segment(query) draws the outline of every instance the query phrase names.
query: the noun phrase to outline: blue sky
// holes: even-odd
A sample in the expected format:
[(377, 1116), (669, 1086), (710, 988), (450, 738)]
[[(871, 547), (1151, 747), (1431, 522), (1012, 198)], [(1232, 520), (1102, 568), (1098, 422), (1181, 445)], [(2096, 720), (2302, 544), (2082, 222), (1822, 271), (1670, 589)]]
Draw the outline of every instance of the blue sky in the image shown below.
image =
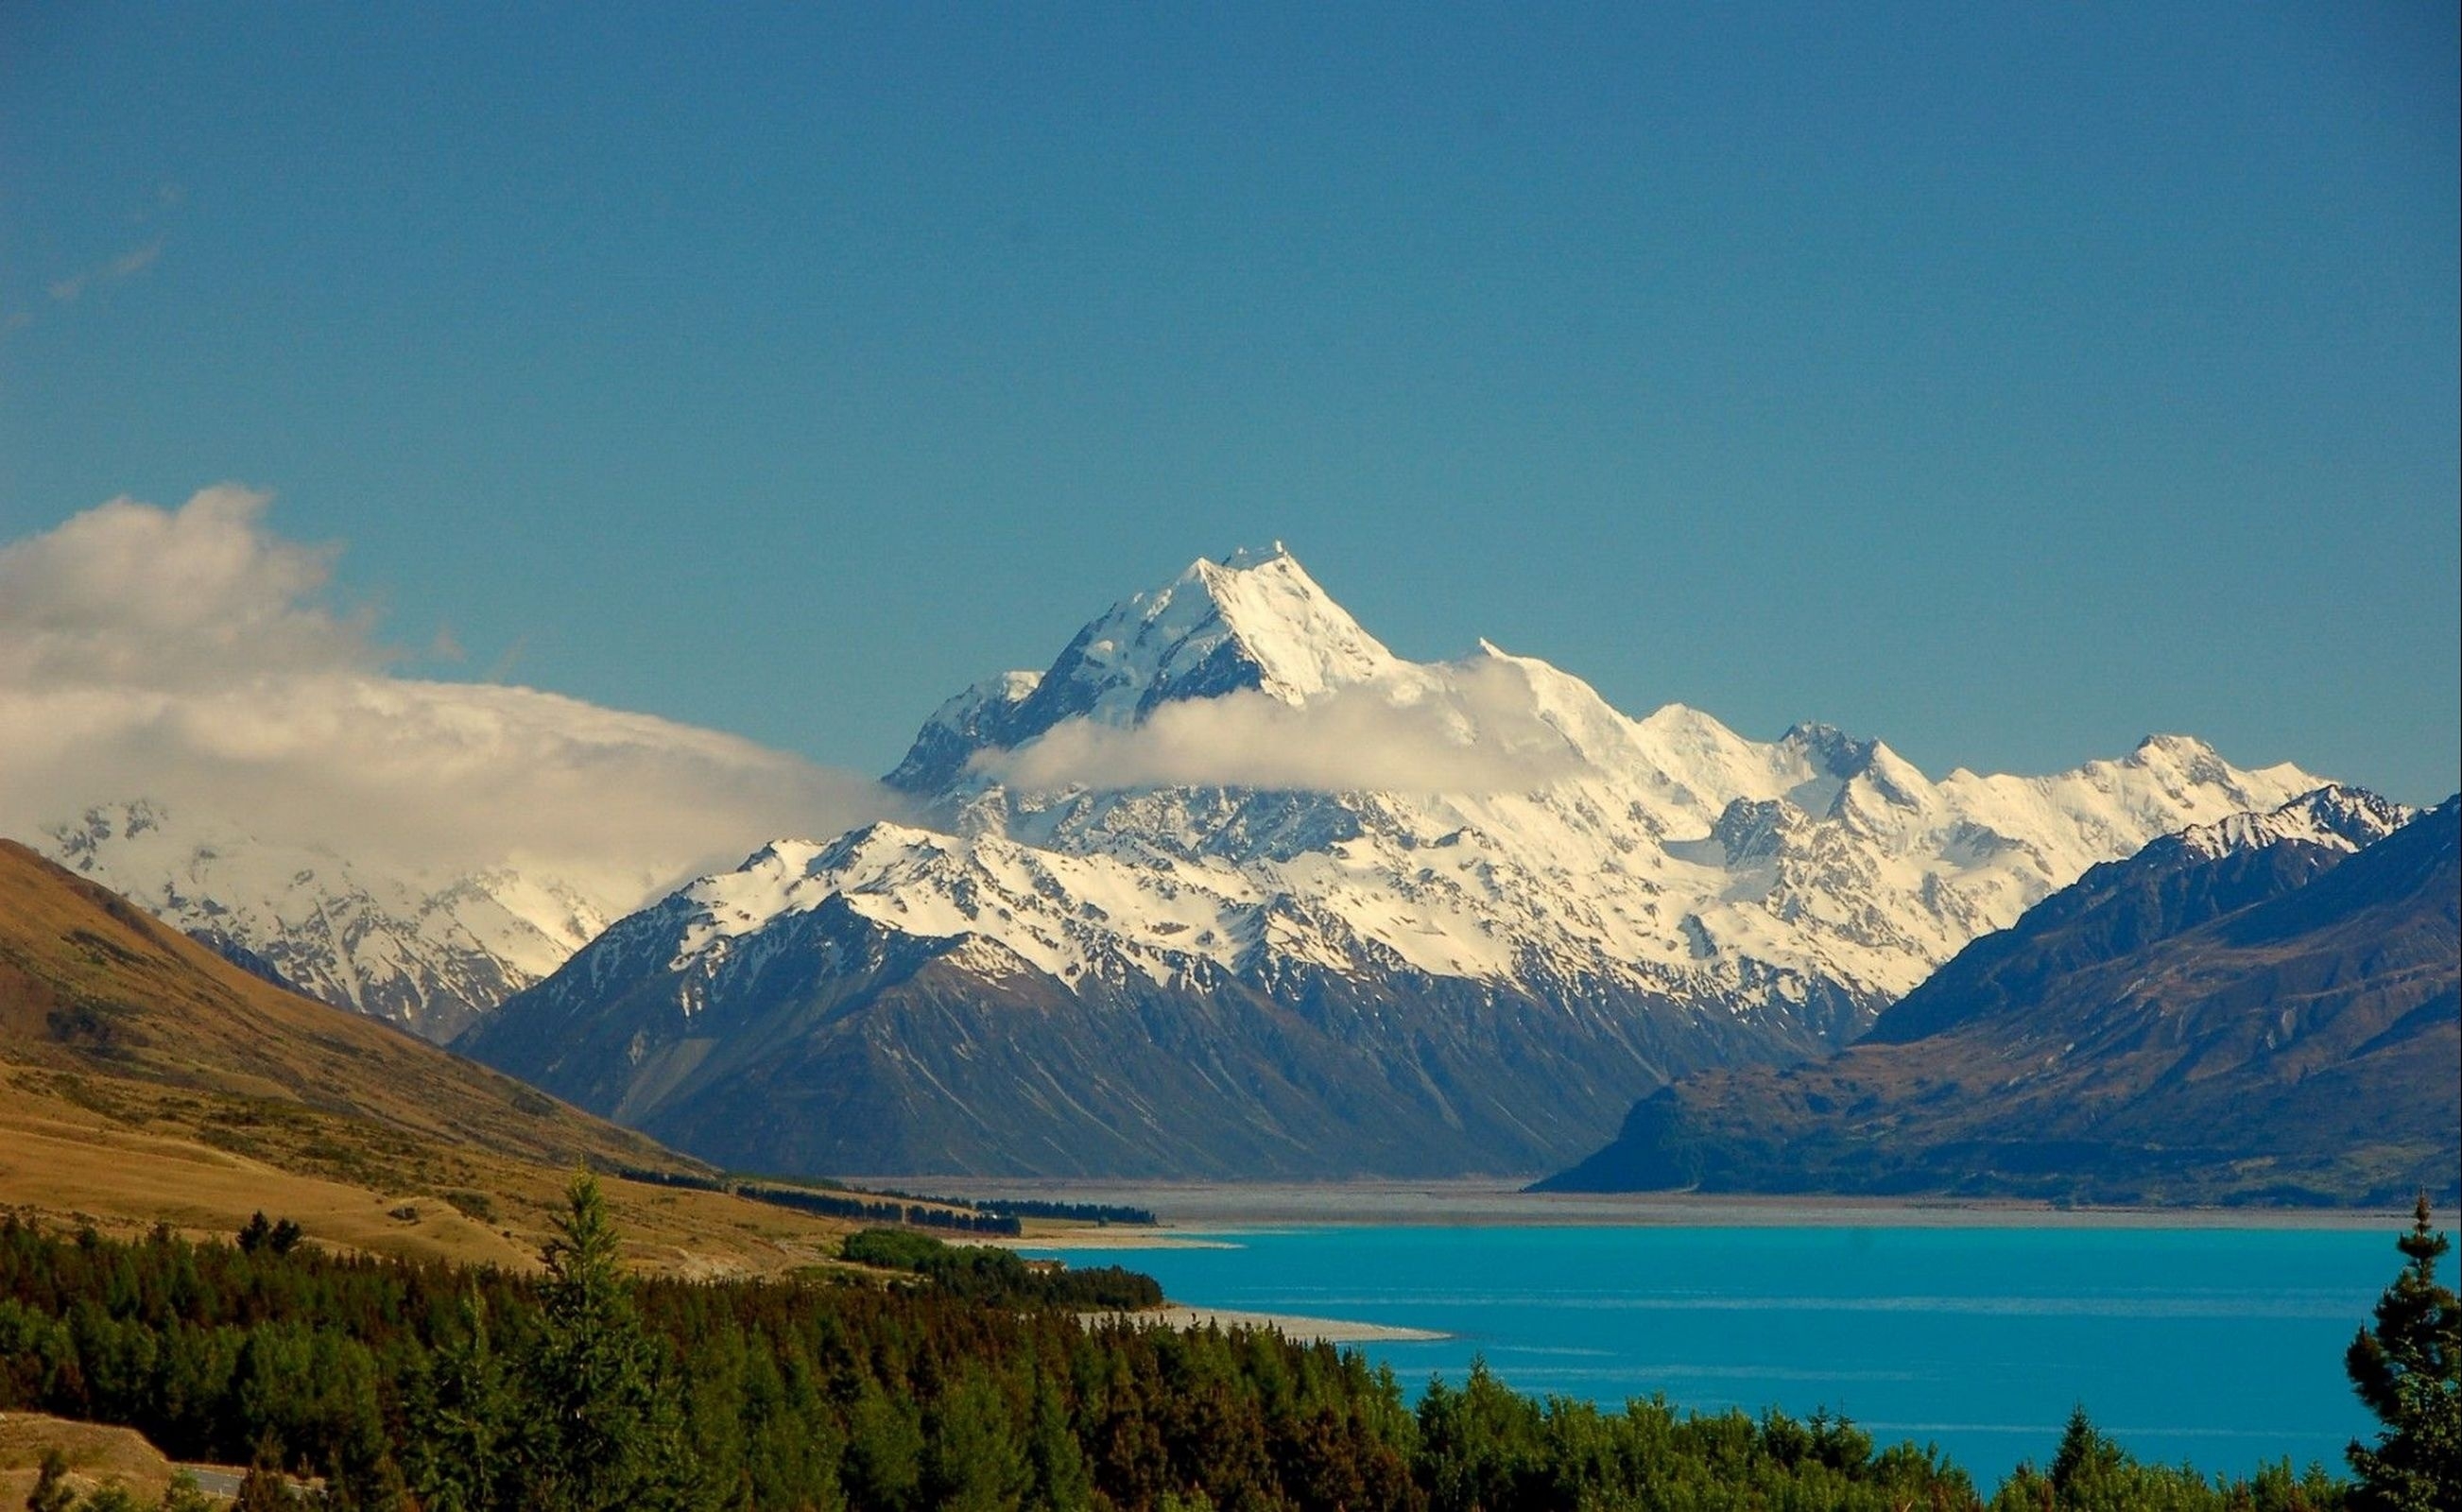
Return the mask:
[(2166, 728), (2201, 733), (2244, 766), (2287, 759), (2424, 802), (2457, 786), (2458, 51), (2451, 5), (1424, 9), (670, 9), (11, 6), (0, 20), (0, 542), (30, 536), (123, 493), (169, 506), (226, 480), (271, 491), (282, 536), (342, 544), (337, 596), (379, 610), (424, 674), (513, 680), (729, 730), (831, 764), (882, 771), (934, 703), (982, 674), (1047, 662), (1080, 622), (1199, 556), (1281, 537), (1360, 619), (1406, 656), (1455, 656), (1479, 636), (1577, 671), (1631, 713), (1680, 699), (1762, 738), (1806, 717), (1882, 736), (1924, 768), (2050, 770)]

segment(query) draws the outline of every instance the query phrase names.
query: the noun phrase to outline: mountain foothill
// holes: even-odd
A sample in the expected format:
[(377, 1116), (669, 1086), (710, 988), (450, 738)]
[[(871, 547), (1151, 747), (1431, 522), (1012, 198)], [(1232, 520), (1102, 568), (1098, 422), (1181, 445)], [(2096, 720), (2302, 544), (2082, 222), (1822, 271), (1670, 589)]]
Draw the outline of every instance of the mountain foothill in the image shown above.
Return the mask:
[[(140, 797), (96, 807), (33, 838), (97, 899), (109, 886), (212, 949), (213, 979), (296, 1003), (289, 988), (410, 1031), (382, 1037), (400, 1057), (422, 1036), (563, 1101), (716, 1167), (796, 1174), (1241, 1179), (1558, 1175), (1554, 1186), (1971, 1194), (2117, 1201), (2367, 1201), (2454, 1168), (2456, 956), (2451, 803), (2426, 816), (2286, 764), (2247, 769), (2184, 735), (2047, 776), (1925, 774), (1880, 742), (1810, 722), (1758, 742), (1679, 703), (1633, 719), (1566, 671), (1487, 645), (1450, 662), (1395, 657), (1279, 548), (1205, 562), (1091, 620), (1044, 670), (998, 673), (940, 704), (886, 780), (901, 811), (836, 835), (767, 836), (742, 862), (643, 899), (612, 899), (513, 865), (449, 878), (253, 843), (242, 816), (172, 811)], [(635, 1137), (594, 1121), (562, 1124), (566, 1139)]]
[(710, 1167), (394, 1028), (266, 983), (107, 890), (12, 842), (0, 840), (0, 1207), (61, 1226), (131, 1236), (158, 1225), (228, 1236), (270, 1209), (326, 1241), (375, 1254), (518, 1268), (533, 1265), (576, 1168), (603, 1172), (610, 1206), (624, 1219), (634, 1261), (689, 1274), (770, 1274), (832, 1254), (848, 1224), (709, 1190)]

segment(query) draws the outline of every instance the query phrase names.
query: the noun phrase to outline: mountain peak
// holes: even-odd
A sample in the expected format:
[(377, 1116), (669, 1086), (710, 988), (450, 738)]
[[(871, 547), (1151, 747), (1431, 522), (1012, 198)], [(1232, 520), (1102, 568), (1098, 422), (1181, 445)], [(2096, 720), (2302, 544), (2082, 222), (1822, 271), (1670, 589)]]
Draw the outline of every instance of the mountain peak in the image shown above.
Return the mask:
[(1161, 704), (1253, 690), (1295, 705), (1345, 685), (1375, 680), (1403, 665), (1324, 591), (1279, 540), (1267, 549), (1239, 549), (1219, 561), (1200, 558), (1167, 585), (1125, 599), (1081, 630), (1039, 680), (1016, 674), (997, 687), (980, 687), (944, 705), (888, 780), (905, 792), (940, 792), (961, 777), (975, 751), (1020, 746), (1071, 718), (1118, 726), (1135, 725)]
[(1284, 542), (1277, 538), (1267, 548), (1260, 549), (1242, 546), (1226, 555), (1219, 565), (1225, 570), (1237, 572), (1253, 570), (1278, 562), (1288, 561), (1296, 567)]
[(1846, 779), (1860, 775), (1872, 766), (1876, 753), (1882, 749), (1878, 740), (1855, 737), (1834, 725), (1817, 722), (1801, 722), (1789, 727), (1781, 738), (1781, 745), (1799, 749), (1815, 767), (1831, 778)]
[(2129, 754), (2131, 759), (2143, 765), (2158, 759), (2184, 766), (2219, 762), (2219, 754), (2213, 745), (2196, 737), (2183, 734), (2156, 733), (2143, 736)]
[(2329, 850), (2350, 852), (2365, 848), (2411, 820), (2417, 811), (2364, 789), (2330, 783), (2272, 809), (2235, 814), (2214, 823), (2191, 827), (2166, 838), (2170, 847), (2191, 856), (2209, 857), (2295, 840)]
[(1098, 626), (1111, 625), (1134, 609), (1139, 638), (1183, 665), (1192, 663), (1187, 651), (1202, 645), (1209, 653), (1225, 639), (1236, 643), (1259, 673), (1255, 687), (1294, 703), (1337, 685), (1371, 680), (1395, 667), (1393, 656), (1328, 595), (1279, 540), (1266, 550), (1242, 548), (1218, 562), (1199, 559), (1173, 584), (1154, 594), (1140, 595), (1114, 609)]

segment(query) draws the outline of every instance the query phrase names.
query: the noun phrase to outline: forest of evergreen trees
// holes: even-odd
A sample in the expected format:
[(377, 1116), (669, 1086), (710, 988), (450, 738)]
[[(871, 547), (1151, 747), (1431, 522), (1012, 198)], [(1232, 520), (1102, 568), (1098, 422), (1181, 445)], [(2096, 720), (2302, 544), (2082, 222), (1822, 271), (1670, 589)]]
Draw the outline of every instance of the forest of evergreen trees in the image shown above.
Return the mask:
[[(1963, 1472), (1909, 1444), (1883, 1448), (1842, 1418), (1686, 1415), (1654, 1398), (1615, 1409), (1516, 1394), (1480, 1368), (1459, 1386), (1433, 1383), (1414, 1407), (1393, 1376), (1354, 1353), (1258, 1332), (1089, 1323), (1064, 1306), (941, 1285), (928, 1249), (907, 1281), (692, 1282), (625, 1277), (595, 1184), (581, 1177), (541, 1275), (334, 1255), (251, 1224), (249, 1244), (194, 1243), (162, 1231), (132, 1244), (0, 1220), (0, 1405), (136, 1427), (175, 1458), (250, 1463), (324, 1479), (327, 1503), (341, 1508), (496, 1509), (738, 1508), (2315, 1508), (2437, 1503), (2453, 1486), (2453, 1402), (2452, 1300), (2418, 1258), (2381, 1309), (2371, 1368), (2387, 1402), (2428, 1414), (2406, 1454), (2413, 1481), (2347, 1484), (2283, 1465), (2237, 1482), (2137, 1463), (2078, 1415), (2044, 1468), (2022, 1467), (1985, 1502)], [(251, 1477), (253, 1506), (282, 1504), (279, 1477)]]

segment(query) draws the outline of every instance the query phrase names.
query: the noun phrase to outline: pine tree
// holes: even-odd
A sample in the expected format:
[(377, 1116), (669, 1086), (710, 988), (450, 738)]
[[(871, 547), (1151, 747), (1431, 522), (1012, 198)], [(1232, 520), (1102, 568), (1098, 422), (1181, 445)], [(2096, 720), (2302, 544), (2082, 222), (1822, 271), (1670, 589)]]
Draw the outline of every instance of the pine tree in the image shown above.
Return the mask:
[(1037, 1497), (1041, 1505), (1064, 1509), (1091, 1505), (1092, 1497), (1091, 1474), (1067, 1404), (1052, 1374), (1038, 1366), (1034, 1372), (1028, 1448)]
[(511, 1440), (516, 1421), (504, 1366), (492, 1351), (485, 1303), (475, 1290), (465, 1293), (462, 1303), (463, 1333), (441, 1345), (412, 1407), (409, 1443), (411, 1486), (427, 1512), (483, 1512), (511, 1501)]
[(2418, 1199), (2413, 1228), (2396, 1242), (2408, 1264), (2377, 1303), (2374, 1327), (2361, 1329), (2346, 1351), (2345, 1364), (2356, 1393), (2386, 1426), (2373, 1449), (2352, 1442), (2345, 1454), (2359, 1480), (2352, 1497), (2355, 1507), (2429, 1511), (2462, 1506), (2462, 1308), (2453, 1290), (2435, 1283), (2435, 1264), (2451, 1248), (2447, 1236), (2430, 1228), (2430, 1209), (2424, 1190)]
[(659, 1355), (634, 1309), (621, 1270), (618, 1239), (594, 1177), (577, 1173), (569, 1189), (567, 1209), (541, 1255), (549, 1274), (541, 1288), (544, 1332), (525, 1372), (538, 1432), (522, 1503), (548, 1512), (648, 1512), (696, 1505), (694, 1465), (682, 1438), (673, 1393), (661, 1378)]
[(848, 1412), (849, 1438), (842, 1468), (851, 1502), (879, 1512), (894, 1512), (917, 1504), (921, 1477), (924, 1438), (916, 1407), (911, 1400), (894, 1400), (874, 1382), (866, 1380)]
[(2095, 1505), (2109, 1499), (2115, 1483), (2122, 1480), (2128, 1461), (2122, 1448), (2094, 1427), (2082, 1403), (2074, 1407), (2048, 1472), (2049, 1488), (2062, 1506)]
[(1033, 1471), (1026, 1447), (1019, 1442), (1006, 1398), (983, 1368), (969, 1366), (956, 1384), (944, 1390), (933, 1409), (925, 1459), (924, 1489), (932, 1505), (945, 1512), (1014, 1512), (1033, 1486)]

